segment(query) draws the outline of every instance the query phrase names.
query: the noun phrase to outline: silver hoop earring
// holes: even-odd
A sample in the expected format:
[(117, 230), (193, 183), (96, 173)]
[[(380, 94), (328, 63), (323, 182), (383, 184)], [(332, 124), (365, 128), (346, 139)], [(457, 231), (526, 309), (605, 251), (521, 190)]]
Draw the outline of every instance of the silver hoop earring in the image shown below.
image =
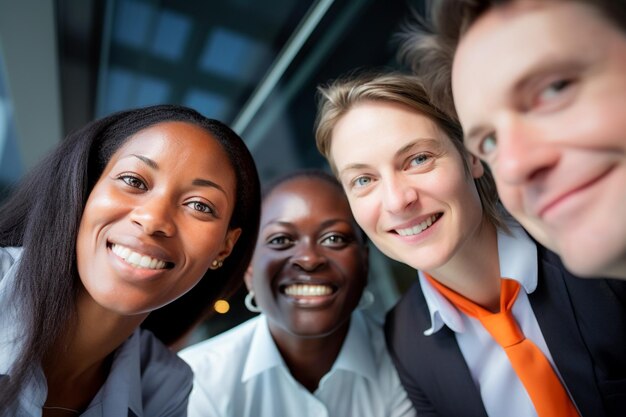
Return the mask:
[(370, 307), (374, 302), (375, 301), (375, 297), (373, 293), (369, 290), (365, 289), (362, 294), (362, 296), (357, 307), (359, 309), (366, 309)]
[(261, 309), (255, 304), (254, 297), (254, 293), (251, 289), (246, 296), (244, 300), (244, 303), (247, 309), (251, 312), (256, 313), (260, 313)]

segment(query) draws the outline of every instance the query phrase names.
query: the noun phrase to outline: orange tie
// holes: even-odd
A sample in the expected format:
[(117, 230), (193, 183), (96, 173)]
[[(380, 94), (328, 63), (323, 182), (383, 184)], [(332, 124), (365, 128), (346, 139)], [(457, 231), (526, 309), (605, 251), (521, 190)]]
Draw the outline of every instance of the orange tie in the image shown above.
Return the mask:
[(467, 315), (478, 319), (499, 345), (503, 347), (511, 363), (512, 367), (520, 379), (531, 399), (539, 417), (579, 417), (578, 412), (551, 365), (540, 349), (530, 340), (525, 338), (511, 312), (513, 306), (520, 289), (519, 283), (513, 280), (507, 279), (501, 279), (500, 313), (492, 313), (443, 285), (431, 277), (425, 274), (430, 283), (453, 304)]

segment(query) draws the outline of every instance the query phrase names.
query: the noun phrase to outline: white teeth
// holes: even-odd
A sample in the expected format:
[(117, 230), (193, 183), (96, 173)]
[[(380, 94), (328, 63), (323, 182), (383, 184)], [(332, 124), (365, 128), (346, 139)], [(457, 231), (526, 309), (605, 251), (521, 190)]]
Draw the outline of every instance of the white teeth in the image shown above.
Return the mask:
[(123, 259), (129, 264), (135, 267), (147, 269), (162, 269), (166, 267), (166, 262), (161, 260), (144, 255), (138, 253), (133, 251), (126, 247), (116, 244), (112, 244), (111, 250), (118, 256)]
[(417, 225), (410, 228), (402, 229), (396, 229), (397, 233), (403, 236), (409, 236), (416, 235), (422, 232), (429, 227), (435, 222), (438, 217), (437, 215), (432, 215), (424, 221)]
[(330, 295), (333, 291), (332, 287), (325, 285), (317, 285), (299, 284), (294, 285), (290, 285), (285, 288), (285, 294), (292, 296), (319, 296)]

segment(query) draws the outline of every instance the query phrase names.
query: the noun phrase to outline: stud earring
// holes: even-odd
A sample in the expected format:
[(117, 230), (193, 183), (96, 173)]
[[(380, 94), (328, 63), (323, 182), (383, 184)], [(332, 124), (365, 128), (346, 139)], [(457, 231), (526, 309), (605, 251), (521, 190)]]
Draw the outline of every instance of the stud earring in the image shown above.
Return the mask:
[(214, 259), (211, 264), (211, 269), (217, 269), (223, 266), (223, 261), (221, 260)]

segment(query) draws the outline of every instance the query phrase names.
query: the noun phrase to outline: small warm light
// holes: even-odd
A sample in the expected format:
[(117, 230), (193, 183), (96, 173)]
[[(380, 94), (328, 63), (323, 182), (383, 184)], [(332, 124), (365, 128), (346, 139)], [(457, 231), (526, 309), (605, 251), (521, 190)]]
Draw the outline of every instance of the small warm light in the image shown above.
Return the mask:
[(214, 307), (214, 308), (216, 312), (221, 314), (225, 314), (229, 311), (230, 307), (228, 301), (219, 299), (215, 302)]

